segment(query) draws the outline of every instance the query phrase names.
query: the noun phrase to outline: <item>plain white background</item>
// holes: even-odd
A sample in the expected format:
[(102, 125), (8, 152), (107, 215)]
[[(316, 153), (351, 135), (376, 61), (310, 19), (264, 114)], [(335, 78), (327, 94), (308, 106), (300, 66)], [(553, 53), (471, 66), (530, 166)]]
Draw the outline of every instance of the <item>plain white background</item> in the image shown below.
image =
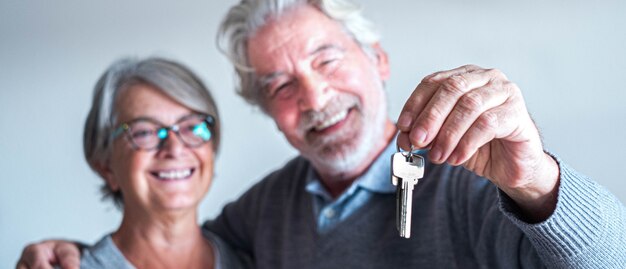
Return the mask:
[[(96, 80), (111, 62), (121, 56), (163, 56), (180, 60), (198, 73), (211, 88), (222, 114), (224, 126), (222, 151), (218, 158), (213, 187), (200, 208), (201, 219), (216, 216), (224, 204), (234, 199), (268, 172), (279, 167), (296, 154), (284, 140), (272, 121), (242, 101), (233, 91), (233, 72), (228, 62), (216, 49), (214, 39), (219, 22), (233, 1), (101, 1), (33, 1), (2, 0), (0, 7), (0, 268), (12, 268), (25, 244), (47, 238), (69, 238), (91, 243), (117, 228), (121, 214), (109, 203), (101, 202), (98, 188), (102, 181), (87, 167), (82, 154), (82, 128), (90, 103), (92, 88)], [(362, 0), (364, 11), (379, 27), (382, 33), (382, 46), (389, 52), (393, 76), (387, 84), (390, 116), (395, 121), (404, 102), (421, 78), (433, 72), (471, 63), (500, 69), (522, 89), (528, 107), (542, 132), (546, 147), (583, 173), (595, 179), (626, 202), (626, 187), (622, 169), (625, 162), (626, 117), (624, 77), (626, 69), (626, 1), (457, 1), (386, 1)]]

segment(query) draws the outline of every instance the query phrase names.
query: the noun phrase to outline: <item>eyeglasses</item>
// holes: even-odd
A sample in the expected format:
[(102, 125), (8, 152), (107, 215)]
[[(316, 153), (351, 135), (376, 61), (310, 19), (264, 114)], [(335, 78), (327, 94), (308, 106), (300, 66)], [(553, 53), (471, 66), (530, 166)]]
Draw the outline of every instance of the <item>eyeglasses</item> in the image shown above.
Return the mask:
[(151, 118), (139, 118), (123, 124), (114, 130), (111, 136), (112, 140), (124, 133), (126, 134), (134, 149), (151, 150), (161, 148), (164, 142), (169, 136), (169, 130), (173, 131), (183, 143), (188, 147), (197, 147), (209, 141), (212, 136), (211, 128), (215, 125), (215, 118), (209, 115), (197, 114), (193, 114), (180, 118), (174, 125), (166, 126)]

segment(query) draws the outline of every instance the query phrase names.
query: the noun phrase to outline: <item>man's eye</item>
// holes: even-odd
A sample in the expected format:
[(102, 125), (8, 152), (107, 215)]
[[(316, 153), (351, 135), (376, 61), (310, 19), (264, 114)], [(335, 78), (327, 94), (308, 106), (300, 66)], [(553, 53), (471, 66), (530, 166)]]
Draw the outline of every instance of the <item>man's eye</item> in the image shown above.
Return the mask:
[(275, 87), (271, 90), (271, 97), (284, 97), (288, 94), (290, 86), (293, 84), (293, 81), (287, 81)]
[(322, 73), (328, 75), (332, 74), (338, 67), (339, 66), (340, 58), (330, 58), (324, 60), (320, 62), (317, 68)]
[(337, 61), (337, 59), (327, 59), (329, 60), (325, 60), (321, 62), (320, 66), (325, 66), (329, 64), (333, 63)]
[(292, 83), (290, 82), (286, 82), (288, 83), (284, 83), (280, 85), (279, 85), (275, 91), (280, 91), (284, 89), (290, 85)]

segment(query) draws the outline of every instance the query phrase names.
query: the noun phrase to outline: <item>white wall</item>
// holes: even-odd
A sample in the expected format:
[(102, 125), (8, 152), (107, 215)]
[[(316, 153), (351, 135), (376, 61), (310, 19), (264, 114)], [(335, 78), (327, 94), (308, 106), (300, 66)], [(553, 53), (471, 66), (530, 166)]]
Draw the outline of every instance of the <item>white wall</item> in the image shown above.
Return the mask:
[[(0, 6), (0, 268), (12, 268), (25, 243), (52, 237), (70, 238), (91, 242), (117, 227), (121, 215), (109, 204), (100, 202), (98, 191), (100, 181), (89, 169), (82, 157), (81, 139), (82, 127), (90, 102), (92, 86), (103, 70), (117, 57), (129, 55), (145, 56), (157, 55), (175, 58), (190, 66), (211, 86), (224, 119), (223, 150), (217, 162), (217, 175), (212, 189), (201, 208), (202, 218), (215, 216), (225, 203), (235, 198), (270, 170), (280, 166), (295, 153), (282, 138), (271, 121), (244, 103), (233, 91), (233, 75), (227, 61), (215, 50), (214, 39), (217, 25), (229, 6), (236, 1), (132, 1), (15, 1), (3, 0)], [(531, 112), (542, 131), (546, 146), (580, 171), (594, 178), (615, 193), (622, 201), (626, 201), (626, 182), (618, 168), (625, 163), (626, 116), (624, 78), (626, 67), (626, 1), (620, 1), (454, 1), (380, 1), (362, 1), (366, 13), (379, 24), (383, 34), (382, 46), (390, 53), (392, 73), (388, 86), (391, 118), (396, 119), (404, 101), (422, 77), (432, 72), (469, 63), (499, 68), (521, 87)]]

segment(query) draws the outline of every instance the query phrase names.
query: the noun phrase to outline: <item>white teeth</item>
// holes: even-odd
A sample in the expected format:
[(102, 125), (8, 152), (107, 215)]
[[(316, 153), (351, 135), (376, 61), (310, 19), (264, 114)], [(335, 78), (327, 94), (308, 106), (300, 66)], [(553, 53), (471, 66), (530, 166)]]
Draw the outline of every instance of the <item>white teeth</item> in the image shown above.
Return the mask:
[(191, 169), (187, 169), (185, 170), (178, 170), (166, 171), (158, 172), (158, 177), (162, 179), (182, 179), (188, 177), (190, 174), (191, 176)]
[(349, 111), (345, 110), (341, 112), (320, 123), (314, 127), (316, 131), (319, 131), (324, 129), (337, 123), (346, 118), (348, 112)]

